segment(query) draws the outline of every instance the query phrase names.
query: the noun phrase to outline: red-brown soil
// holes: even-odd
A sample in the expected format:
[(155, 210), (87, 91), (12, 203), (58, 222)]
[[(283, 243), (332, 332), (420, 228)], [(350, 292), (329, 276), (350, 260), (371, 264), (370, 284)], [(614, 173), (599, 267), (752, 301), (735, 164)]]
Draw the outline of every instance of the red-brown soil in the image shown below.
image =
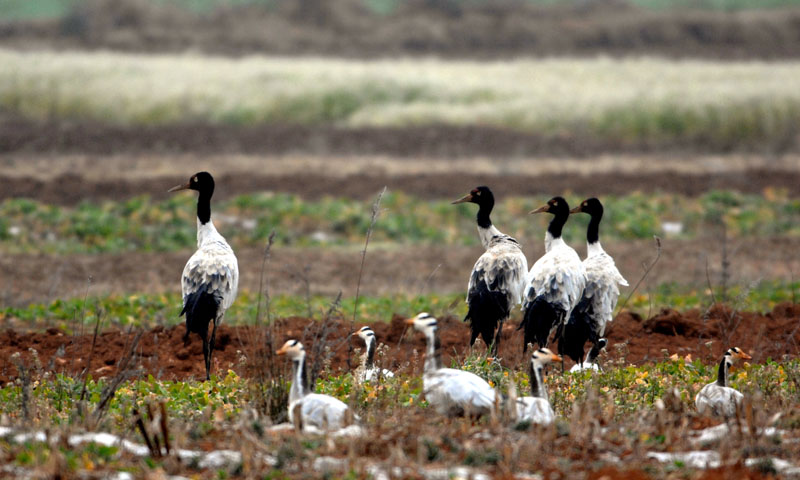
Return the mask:
[[(601, 361), (640, 364), (664, 359), (665, 353), (691, 357), (709, 363), (715, 362), (726, 348), (736, 345), (750, 353), (754, 362), (762, 362), (770, 358), (777, 360), (800, 353), (800, 304), (780, 304), (769, 313), (737, 312), (723, 306), (715, 306), (707, 312), (695, 310), (680, 312), (665, 310), (645, 321), (627, 312), (620, 314), (607, 332), (610, 345)], [(8, 329), (0, 335), (0, 384), (16, 378), (17, 371), (10, 356), (18, 351), (30, 366), (30, 349), (37, 350), (43, 369), (73, 375), (84, 370), (91, 356), (89, 370), (95, 378), (114, 375), (117, 363), (131, 338), (129, 333), (117, 330), (103, 332), (98, 337), (94, 353), (90, 354), (93, 335), (72, 336), (53, 328), (43, 332), (25, 333)], [(156, 327), (144, 333), (137, 351), (138, 363), (145, 373), (164, 379), (200, 379), (204, 374), (200, 340), (193, 335), (191, 345), (184, 347), (182, 340), (184, 326)], [(247, 358), (262, 348), (266, 333), (249, 326), (231, 327), (223, 325), (218, 332), (217, 349), (214, 354), (214, 371), (220, 374), (229, 369), (248, 375)], [(424, 349), (423, 338), (406, 327), (401, 316), (395, 315), (391, 322), (373, 324), (378, 340), (388, 346), (386, 365), (392, 368), (420, 368)], [(441, 342), (446, 364), (467, 354), (468, 327), (460, 319), (451, 316), (440, 319)], [(349, 321), (331, 320), (334, 324), (328, 344), (332, 347), (331, 370), (336, 371), (346, 368), (348, 351), (345, 333), (350, 331)], [(506, 323), (501, 351), (502, 360), (505, 365), (519, 365), (523, 360), (520, 332), (515, 331), (516, 320)], [(309, 320), (302, 318), (281, 319), (275, 324), (273, 342), (276, 348), (289, 338), (301, 339)], [(356, 338), (353, 347), (364, 347)], [(306, 350), (312, 351), (313, 346), (307, 341)]]

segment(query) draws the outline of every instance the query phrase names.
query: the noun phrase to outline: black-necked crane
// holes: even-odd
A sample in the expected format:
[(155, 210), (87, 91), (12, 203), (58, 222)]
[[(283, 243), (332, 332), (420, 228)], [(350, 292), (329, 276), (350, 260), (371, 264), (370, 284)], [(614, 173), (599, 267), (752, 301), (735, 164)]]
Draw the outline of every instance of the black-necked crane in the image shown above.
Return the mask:
[(406, 323), (425, 336), (427, 346), (423, 369), (423, 392), (427, 401), (440, 414), (450, 416), (464, 415), (469, 416), (477, 416), (494, 412), (497, 399), (497, 392), (485, 380), (473, 373), (461, 370), (442, 367), (441, 352), (437, 320), (430, 314), (423, 312), (412, 318), (406, 320)]
[(469, 320), (471, 331), (470, 345), (474, 344), (476, 338), (480, 335), (488, 347), (492, 345), (494, 356), (498, 352), (503, 323), (509, 316), (512, 308), (521, 302), (527, 268), (527, 261), (517, 240), (499, 231), (491, 222), (490, 215), (494, 205), (494, 196), (487, 186), (480, 186), (452, 204), (468, 202), (475, 203), (479, 206), (477, 217), (477, 226), (480, 239), (485, 251), (476, 262), (471, 272), (467, 295), (468, 311), (464, 320)]
[(301, 426), (301, 430), (312, 431), (316, 429), (327, 431), (339, 430), (347, 426), (353, 420), (357, 418), (345, 403), (329, 395), (310, 393), (306, 383), (306, 366), (305, 362), (306, 354), (302, 343), (297, 340), (292, 339), (285, 342), (283, 346), (275, 353), (279, 355), (285, 355), (289, 357), (292, 363), (292, 381), (289, 394), (288, 414), (290, 422)]
[(627, 282), (618, 270), (612, 257), (605, 252), (599, 240), (599, 227), (604, 211), (602, 203), (596, 198), (589, 198), (573, 209), (570, 213), (588, 213), (591, 218), (587, 228), (587, 257), (583, 262), (586, 272), (586, 284), (579, 302), (570, 316), (564, 331), (563, 339), (559, 344), (559, 353), (570, 357), (576, 364), (580, 363), (583, 356), (585, 341), (590, 340), (594, 346), (605, 333), (606, 327), (613, 319), (613, 314), (620, 293), (619, 286), (628, 286)]
[(576, 372), (586, 370), (591, 370), (598, 371), (599, 367), (596, 360), (602, 350), (607, 344), (607, 338), (600, 338), (597, 342), (593, 344), (582, 363), (577, 363), (570, 368), (570, 372)]
[[(210, 201), (215, 189), (214, 178), (207, 172), (199, 172), (192, 176), (187, 184), (173, 187), (170, 192), (188, 189), (198, 191), (197, 212), (197, 240), (198, 248), (185, 265), (181, 278), (183, 305), (181, 313), (186, 319), (186, 332), (183, 338), (185, 344), (189, 343), (189, 333), (194, 332), (202, 338), (206, 373), (206, 380), (210, 379), (211, 360), (214, 347), (217, 328), (222, 321), (226, 310), (231, 306), (237, 295), (239, 275), (237, 259), (232, 249), (223, 236), (218, 233), (211, 219)], [(209, 322), (213, 325), (210, 338), (208, 332)]]
[(530, 213), (535, 214), (544, 212), (551, 213), (553, 217), (545, 235), (545, 254), (536, 261), (529, 271), (523, 305), (524, 317), (518, 329), (524, 328), (524, 351), (529, 343), (535, 342), (538, 347), (547, 347), (551, 333), (557, 329), (562, 334), (564, 324), (581, 297), (586, 281), (585, 268), (576, 251), (562, 240), (562, 229), (570, 214), (569, 206), (562, 197), (553, 197), (543, 206)]
[(548, 396), (544, 382), (544, 366), (552, 362), (558, 362), (562, 361), (561, 357), (555, 354), (547, 348), (541, 348), (533, 351), (530, 362), (529, 377), (532, 394), (531, 396), (518, 398), (516, 400), (516, 420), (519, 422), (525, 421), (542, 425), (550, 425), (555, 419), (555, 415), (551, 405), (548, 400)]
[(383, 378), (390, 378), (394, 377), (394, 373), (387, 369), (380, 368), (375, 366), (374, 359), (377, 346), (377, 340), (374, 332), (368, 325), (352, 333), (362, 339), (365, 343), (366, 350), (362, 358), (361, 364), (358, 370), (358, 378), (362, 381), (371, 382)]
[(739, 360), (748, 360), (753, 358), (738, 347), (732, 347), (726, 351), (719, 365), (716, 382), (704, 386), (698, 393), (695, 398), (695, 402), (698, 413), (703, 414), (708, 413), (715, 416), (719, 416), (730, 417), (735, 415), (743, 399), (743, 395), (738, 391), (728, 386), (728, 375), (729, 369), (733, 364)]

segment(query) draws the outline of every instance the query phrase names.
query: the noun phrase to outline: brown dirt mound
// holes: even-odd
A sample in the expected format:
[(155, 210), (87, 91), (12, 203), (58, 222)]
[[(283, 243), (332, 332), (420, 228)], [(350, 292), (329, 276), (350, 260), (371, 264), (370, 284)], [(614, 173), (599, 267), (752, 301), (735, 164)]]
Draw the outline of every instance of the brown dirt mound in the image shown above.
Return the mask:
[[(751, 353), (754, 363), (800, 353), (800, 304), (780, 304), (769, 313), (737, 312), (723, 306), (716, 306), (707, 312), (692, 310), (682, 313), (666, 310), (646, 321), (626, 311), (617, 317), (607, 333), (610, 346), (601, 361), (618, 360), (638, 364), (664, 359), (662, 349), (712, 364), (729, 347), (735, 345)], [(99, 335), (95, 350), (89, 362), (92, 335), (70, 335), (52, 327), (44, 332), (20, 332), (10, 329), (0, 333), (0, 385), (13, 380), (18, 374), (10, 356), (19, 351), (24, 361), (31, 363), (31, 349), (36, 350), (44, 370), (76, 375), (87, 367), (95, 378), (115, 374), (117, 362), (130, 339), (129, 334), (118, 330), (106, 331)], [(156, 327), (144, 333), (138, 351), (139, 363), (144, 372), (163, 379), (200, 379), (203, 375), (201, 344), (193, 335), (191, 345), (184, 347), (182, 340), (184, 326)], [(264, 336), (249, 326), (233, 327), (223, 325), (218, 332), (217, 350), (214, 355), (214, 372), (221, 373), (228, 369), (247, 375), (245, 356), (254, 354), (261, 346), (256, 343)], [(372, 324), (380, 342), (389, 346), (386, 362), (390, 368), (419, 365), (424, 351), (424, 340), (405, 327), (402, 316), (395, 315), (391, 322)], [(467, 354), (468, 327), (454, 316), (440, 319), (443, 350), (446, 364)], [(506, 323), (501, 351), (504, 365), (519, 365), (523, 360), (520, 332), (515, 331), (516, 321)], [(277, 345), (290, 338), (301, 338), (309, 320), (302, 317), (278, 320), (275, 327)], [(345, 341), (333, 353), (331, 368), (336, 371), (346, 368), (348, 351)], [(348, 321), (330, 320), (335, 323), (333, 332), (348, 332), (350, 327)], [(361, 346), (360, 341), (353, 340), (356, 347)]]

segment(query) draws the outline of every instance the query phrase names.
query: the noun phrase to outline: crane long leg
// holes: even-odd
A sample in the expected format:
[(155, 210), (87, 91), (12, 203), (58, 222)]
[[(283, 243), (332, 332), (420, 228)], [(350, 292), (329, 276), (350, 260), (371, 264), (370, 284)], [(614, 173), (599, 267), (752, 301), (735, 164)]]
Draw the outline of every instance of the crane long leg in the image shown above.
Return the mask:
[(209, 348), (209, 352), (207, 362), (207, 380), (211, 379), (210, 378), (211, 359), (213, 351), (215, 344), (215, 338), (217, 327), (217, 322), (215, 319), (213, 323), (212, 331)]
[(500, 319), (498, 323), (498, 329), (497, 329), (493, 343), (492, 352), (492, 356), (497, 357), (498, 356), (500, 340), (503, 326), (505, 319)]
[(202, 333), (200, 334), (203, 344), (203, 348), (204, 362), (206, 369), (206, 380), (210, 379), (209, 371), (210, 367), (210, 352), (208, 338), (207, 333)]

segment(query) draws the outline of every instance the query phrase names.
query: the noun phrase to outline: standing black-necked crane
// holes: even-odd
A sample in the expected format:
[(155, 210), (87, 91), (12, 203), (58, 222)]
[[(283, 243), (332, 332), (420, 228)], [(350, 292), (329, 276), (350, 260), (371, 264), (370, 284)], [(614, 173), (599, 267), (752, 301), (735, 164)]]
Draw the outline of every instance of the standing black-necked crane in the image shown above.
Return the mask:
[(468, 286), (467, 301), (469, 308), (464, 320), (469, 320), (471, 329), (470, 345), (473, 345), (478, 335), (482, 337), (487, 346), (493, 345), (493, 355), (498, 352), (503, 323), (509, 316), (512, 308), (521, 302), (527, 268), (527, 261), (518, 242), (513, 238), (499, 231), (491, 222), (490, 215), (494, 205), (494, 196), (487, 186), (480, 186), (452, 204), (467, 202), (479, 204), (477, 216), (478, 233), (485, 251), (476, 262), (472, 270)]
[[(210, 202), (215, 186), (213, 178), (208, 172), (199, 172), (192, 176), (187, 184), (174, 187), (169, 192), (189, 189), (198, 191), (197, 214), (197, 238), (198, 248), (185, 265), (182, 275), (182, 293), (184, 306), (180, 314), (186, 317), (186, 332), (183, 338), (184, 344), (188, 344), (191, 331), (196, 333), (202, 338), (206, 373), (206, 381), (210, 379), (211, 360), (217, 327), (222, 322), (225, 311), (231, 306), (237, 294), (239, 275), (237, 258), (226, 240), (219, 234), (211, 220)], [(212, 323), (212, 331), (209, 340), (208, 329), (209, 323)]]
[(605, 333), (606, 327), (613, 319), (613, 313), (619, 297), (619, 285), (627, 286), (628, 282), (621, 276), (612, 257), (605, 252), (599, 241), (599, 227), (604, 212), (602, 203), (596, 198), (589, 198), (573, 209), (570, 213), (588, 213), (591, 217), (587, 230), (587, 257), (583, 262), (586, 272), (586, 283), (581, 299), (573, 311), (565, 327), (563, 338), (559, 344), (559, 353), (569, 357), (579, 365), (583, 356), (585, 341), (590, 340), (595, 347)]
[(561, 236), (563, 227), (569, 217), (570, 211), (568, 204), (562, 197), (553, 197), (543, 206), (531, 212), (533, 214), (547, 212), (554, 216), (549, 225), (545, 237), (545, 254), (536, 261), (529, 272), (523, 306), (524, 316), (519, 328), (524, 328), (524, 351), (529, 343), (537, 342), (538, 347), (546, 347), (552, 332), (557, 329), (563, 334), (563, 326), (575, 306), (578, 302), (585, 286), (586, 278), (585, 269), (577, 253), (565, 243)]
[(596, 360), (600, 353), (605, 347), (607, 344), (607, 338), (600, 338), (597, 343), (593, 344), (582, 363), (577, 363), (570, 368), (570, 372), (577, 372), (585, 370), (591, 370), (598, 371), (599, 367)]

